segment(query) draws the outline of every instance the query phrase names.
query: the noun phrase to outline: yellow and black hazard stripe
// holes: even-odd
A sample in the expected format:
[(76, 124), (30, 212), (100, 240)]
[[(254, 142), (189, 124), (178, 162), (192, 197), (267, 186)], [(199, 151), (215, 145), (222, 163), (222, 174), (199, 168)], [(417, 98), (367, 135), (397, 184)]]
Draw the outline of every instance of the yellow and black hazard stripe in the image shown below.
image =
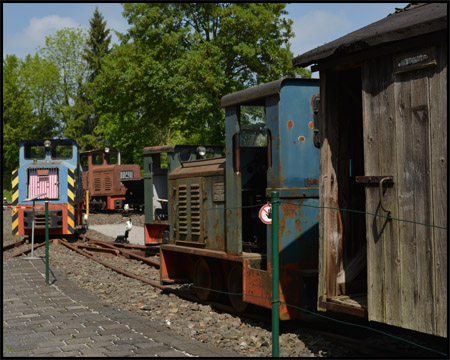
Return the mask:
[(18, 171), (17, 169), (12, 172), (12, 176), (11, 180), (12, 184), (12, 206), (14, 206), (12, 210), (12, 233), (13, 235), (17, 235), (19, 230), (19, 217), (18, 210), (14, 207), (18, 205), (19, 189), (19, 182)]
[(67, 194), (68, 198), (67, 207), (68, 212), (67, 225), (68, 232), (69, 234), (73, 234), (75, 229), (75, 211), (74, 207), (75, 201), (75, 171), (70, 169), (68, 169), (68, 189)]

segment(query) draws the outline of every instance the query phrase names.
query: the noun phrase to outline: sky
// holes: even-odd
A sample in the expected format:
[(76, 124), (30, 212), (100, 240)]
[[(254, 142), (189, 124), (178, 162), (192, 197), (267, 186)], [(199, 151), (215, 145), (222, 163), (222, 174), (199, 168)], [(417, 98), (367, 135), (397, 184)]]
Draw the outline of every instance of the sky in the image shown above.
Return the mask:
[[(3, 59), (8, 54), (13, 54), (22, 59), (28, 54), (34, 55), (39, 46), (45, 46), (45, 36), (53, 35), (59, 30), (65, 27), (81, 27), (89, 30), (89, 22), (97, 5), (107, 24), (107, 28), (125, 33), (128, 27), (127, 21), (122, 15), (122, 5), (118, 3), (2, 3), (3, 25)], [(404, 8), (408, 3), (289, 3), (285, 9), (289, 12), (288, 17), (293, 20), (293, 29), (295, 36), (291, 41), (291, 47), (294, 57), (386, 17), (389, 14), (395, 12), (395, 8)], [(112, 42), (117, 43), (117, 38), (112, 30)]]

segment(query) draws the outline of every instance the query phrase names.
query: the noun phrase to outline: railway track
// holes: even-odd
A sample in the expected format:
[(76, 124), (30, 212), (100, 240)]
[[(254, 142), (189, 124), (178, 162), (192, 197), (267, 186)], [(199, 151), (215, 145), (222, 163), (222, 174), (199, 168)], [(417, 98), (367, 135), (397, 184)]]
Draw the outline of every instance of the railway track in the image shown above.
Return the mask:
[[(7, 260), (11, 258), (16, 257), (30, 253), (32, 249), (31, 244), (27, 244), (27, 239), (23, 239), (16, 242), (7, 244), (3, 246), (3, 260)], [(33, 249), (34, 250), (35, 250), (45, 245), (45, 242), (41, 243), (35, 243)], [(49, 243), (53, 242), (53, 240), (50, 240)]]
[[(158, 247), (150, 248), (146, 246), (116, 243), (99, 240), (85, 236), (80, 237), (88, 242), (86, 244), (72, 243), (64, 239), (57, 240), (58, 242), (70, 249), (99, 263), (106, 267), (123, 275), (143, 282), (168, 293), (171, 293), (179, 297), (190, 301), (194, 301), (204, 305), (209, 305), (219, 310), (230, 313), (236, 314), (231, 305), (213, 301), (203, 301), (199, 299), (195, 292), (189, 286), (169, 285), (163, 285), (158, 281), (134, 274), (126, 270), (111, 264), (104, 260), (99, 258), (99, 256), (122, 256), (128, 259), (132, 259), (139, 260), (146, 264), (159, 269), (160, 265), (159, 260), (136, 254), (138, 252), (149, 254), (149, 252), (154, 254)], [(245, 316), (255, 321), (266, 321), (268, 317), (263, 317), (257, 314), (250, 313)]]

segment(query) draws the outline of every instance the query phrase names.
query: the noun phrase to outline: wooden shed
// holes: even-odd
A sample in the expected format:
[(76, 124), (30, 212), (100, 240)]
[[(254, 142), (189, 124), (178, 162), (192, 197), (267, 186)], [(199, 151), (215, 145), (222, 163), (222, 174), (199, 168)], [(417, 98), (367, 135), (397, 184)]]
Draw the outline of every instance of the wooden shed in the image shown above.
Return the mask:
[(372, 24), (294, 58), (295, 67), (313, 65), (312, 70), (320, 72), (320, 90), (321, 102), (317, 140), (320, 144), (320, 229), (318, 307), (322, 310), (342, 312), (367, 317), (371, 320), (443, 337), (447, 336), (447, 84), (448, 41), (447, 3), (412, 4)]

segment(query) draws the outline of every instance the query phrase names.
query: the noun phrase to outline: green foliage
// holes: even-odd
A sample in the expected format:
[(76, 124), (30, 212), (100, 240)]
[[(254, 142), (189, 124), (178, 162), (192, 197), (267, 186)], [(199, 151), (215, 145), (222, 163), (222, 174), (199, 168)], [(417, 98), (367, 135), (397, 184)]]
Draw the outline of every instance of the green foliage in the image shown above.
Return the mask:
[[(3, 190), (3, 198), (6, 198), (7, 200), (7, 202), (11, 202), (12, 198), (12, 194), (11, 191), (4, 189)], [(5, 185), (6, 184), (2, 185), (5, 186)]]
[(96, 8), (90, 21), (90, 30), (86, 32), (79, 28), (65, 28), (46, 38), (46, 44), (33, 56), (29, 55), (23, 60), (8, 55), (3, 61), (3, 165), (4, 182), (9, 187), (10, 172), (18, 167), (18, 144), (21, 139), (63, 137), (75, 138), (83, 150), (102, 148), (106, 145), (121, 150), (123, 163), (142, 163), (142, 147), (154, 145), (189, 143), (224, 144), (224, 110), (219, 107), (221, 97), (232, 92), (287, 76), (311, 77), (309, 70), (293, 68), (289, 40), (292, 36), (292, 21), (286, 18), (285, 4), (279, 3), (124, 3), (123, 13), (131, 28), (124, 34), (117, 33), (122, 42), (110, 49), (111, 36), (103, 17)]
[(14, 55), (7, 55), (3, 62), (3, 158), (2, 162), (4, 187), (10, 189), (11, 172), (19, 166), (19, 142), (24, 139), (43, 138), (50, 138), (56, 135), (55, 109), (57, 94), (56, 87), (59, 77), (58, 70), (54, 63), (41, 58), (37, 53), (34, 57), (28, 56), (23, 60), (19, 59)]
[(87, 61), (90, 73), (89, 76), (89, 82), (93, 82), (93, 81), (100, 71), (104, 57), (109, 53), (109, 46), (111, 41), (110, 30), (106, 28), (106, 23), (103, 17), (97, 7), (94, 12), (93, 16), (90, 20), (90, 26), (89, 35), (84, 52), (84, 59)]
[(292, 35), (292, 21), (286, 18), (285, 4), (277, 3), (125, 3), (123, 13), (131, 27), (126, 34), (121, 34), (122, 44), (113, 48), (96, 80), (97, 94), (96, 104), (101, 111), (99, 130), (115, 147), (119, 147), (123, 152), (136, 147), (139, 155), (143, 146), (181, 143), (224, 143), (224, 111), (220, 107), (220, 98), (229, 93), (286, 76), (295, 76), (300, 73), (292, 65), (293, 56), (289, 49), (289, 40)]
[(57, 90), (60, 78), (56, 64), (48, 60), (42, 58), (37, 54), (34, 56), (29, 55), (25, 58), (23, 70), (23, 80), (27, 87), (29, 98), (33, 108), (33, 113), (37, 119), (36, 123), (33, 127), (33, 138), (41, 138), (52, 137), (56, 135), (59, 125), (57, 121), (56, 110), (58, 103), (58, 94)]
[(90, 150), (100, 148), (103, 144), (98, 144), (98, 138), (95, 133), (99, 118), (94, 103), (96, 96), (96, 88), (93, 82), (100, 71), (104, 59), (109, 52), (109, 46), (111, 37), (101, 14), (97, 7), (90, 22), (89, 36), (84, 41), (76, 44), (82, 51), (78, 60), (80, 71), (74, 74), (78, 84), (75, 91), (71, 97), (71, 116), (66, 121), (66, 127), (64, 133), (66, 137), (77, 139), (82, 150)]
[(75, 106), (83, 92), (82, 87), (87, 78), (88, 72), (87, 64), (83, 57), (83, 53), (87, 38), (86, 32), (79, 28), (66, 28), (57, 31), (55, 35), (46, 37), (46, 46), (38, 50), (43, 55), (46, 60), (57, 65), (60, 76), (60, 80), (57, 87), (58, 94), (55, 115), (55, 119), (60, 125), (60, 133), (69, 136), (74, 134), (67, 134), (66, 130), (77, 126), (80, 119), (80, 108)]

